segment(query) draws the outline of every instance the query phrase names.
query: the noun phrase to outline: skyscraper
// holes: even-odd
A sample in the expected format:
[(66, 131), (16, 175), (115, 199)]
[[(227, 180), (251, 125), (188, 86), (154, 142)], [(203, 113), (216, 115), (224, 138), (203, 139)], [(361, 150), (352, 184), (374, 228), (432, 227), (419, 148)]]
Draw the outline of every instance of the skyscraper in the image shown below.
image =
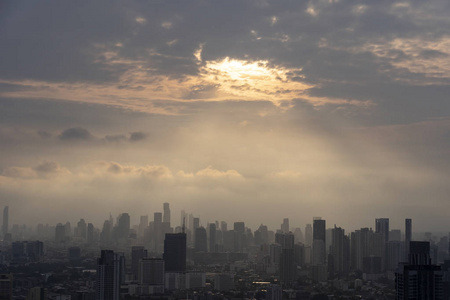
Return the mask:
[(101, 257), (98, 259), (97, 266), (96, 299), (99, 300), (120, 300), (120, 284), (122, 283), (125, 269), (124, 270), (125, 265), (124, 256), (111, 250), (101, 250)]
[(163, 203), (163, 213), (164, 211), (163, 218), (163, 222), (168, 223), (170, 224), (171, 220), (171, 214), (169, 206), (169, 203)]
[(183, 233), (168, 233), (165, 235), (164, 246), (164, 251), (163, 258), (165, 262), (165, 272), (186, 272), (186, 235), (183, 231)]
[(0, 299), (12, 299), (13, 293), (13, 274), (0, 274)]
[(313, 265), (325, 265), (326, 261), (326, 225), (325, 221), (318, 217), (313, 219), (313, 261)]
[(147, 250), (142, 246), (132, 246), (131, 255), (131, 272), (135, 279), (138, 279), (139, 269), (139, 261), (142, 259), (147, 257)]
[(207, 235), (206, 230), (204, 227), (200, 227), (195, 229), (195, 242), (194, 247), (196, 252), (207, 252)]
[(311, 224), (307, 224), (305, 228), (305, 244), (308, 246), (312, 246), (313, 238), (313, 232)]
[(387, 218), (377, 218), (379, 219), (375, 219), (375, 223), (376, 233), (381, 233), (383, 236), (386, 243), (389, 241), (389, 219)]
[(410, 244), (412, 237), (412, 219), (407, 218), (406, 220), (405, 218), (405, 258), (407, 259), (409, 254), (409, 250)]
[(342, 273), (344, 270), (344, 242), (345, 230), (335, 225), (333, 229), (332, 230), (332, 240), (331, 249), (330, 253), (333, 258), (333, 263), (332, 270), (337, 273)]
[(431, 264), (430, 251), (430, 246), (429, 242), (410, 242), (410, 247), (409, 262), (407, 263), (400, 264), (398, 270), (395, 275), (396, 299), (443, 299), (443, 282), (442, 284), (443, 275), (440, 266), (434, 265)]
[(9, 207), (7, 206), (5, 206), (3, 212), (3, 223), (2, 228), (3, 238), (9, 231)]
[(283, 223), (281, 225), (281, 231), (285, 233), (288, 233), (289, 231), (289, 220), (288, 218), (284, 218), (283, 221)]
[(217, 252), (216, 249), (216, 225), (215, 223), (211, 223), (209, 226), (209, 252)]

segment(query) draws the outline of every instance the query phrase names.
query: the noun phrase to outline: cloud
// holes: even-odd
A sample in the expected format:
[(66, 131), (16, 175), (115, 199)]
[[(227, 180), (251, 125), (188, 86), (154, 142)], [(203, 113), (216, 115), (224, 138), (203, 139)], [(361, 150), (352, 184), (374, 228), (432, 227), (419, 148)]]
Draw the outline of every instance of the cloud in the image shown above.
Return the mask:
[(129, 141), (130, 140), (132, 142), (140, 141), (146, 139), (147, 137), (147, 135), (143, 132), (134, 132), (130, 133)]
[(86, 129), (81, 127), (72, 127), (74, 128), (69, 128), (64, 130), (58, 137), (62, 140), (89, 140), (93, 138), (93, 137), (90, 132)]

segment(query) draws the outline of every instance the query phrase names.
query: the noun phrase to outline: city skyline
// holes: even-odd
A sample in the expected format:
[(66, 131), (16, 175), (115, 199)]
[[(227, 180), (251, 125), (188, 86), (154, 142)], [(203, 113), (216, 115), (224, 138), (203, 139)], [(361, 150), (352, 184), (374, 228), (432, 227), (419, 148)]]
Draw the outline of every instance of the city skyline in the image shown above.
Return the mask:
[(403, 228), (405, 219), (412, 218), (415, 231), (449, 232), (450, 188), (450, 125), (449, 4), (446, 0), (416, 1), (378, 1), (363, 3), (348, 0), (332, 1), (207, 1), (143, 2), (139, 1), (80, 3), (9, 1), (0, 4), (0, 155), (0, 207), (9, 206), (9, 229), (14, 224), (55, 224), (69, 220), (74, 225), (82, 218), (100, 228), (109, 215), (129, 214), (132, 224), (139, 224), (139, 216), (163, 211), (163, 203), (171, 203), (171, 218), (178, 221), (179, 211), (185, 210), (204, 221), (225, 220), (229, 223), (243, 221), (255, 230), (261, 223), (276, 229), (284, 218), (289, 218), (291, 227), (312, 223), (312, 217), (320, 215), (331, 229), (334, 224), (347, 230), (375, 226), (372, 220), (389, 217), (391, 229)]

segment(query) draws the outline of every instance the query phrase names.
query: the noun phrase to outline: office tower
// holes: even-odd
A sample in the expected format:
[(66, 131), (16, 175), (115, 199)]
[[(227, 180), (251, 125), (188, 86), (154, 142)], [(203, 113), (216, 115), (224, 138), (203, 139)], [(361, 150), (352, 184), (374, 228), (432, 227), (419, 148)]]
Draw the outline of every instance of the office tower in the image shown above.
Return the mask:
[(217, 252), (216, 245), (216, 225), (215, 223), (211, 223), (209, 226), (209, 252)]
[(387, 256), (388, 260), (387, 265), (387, 270), (389, 270), (393, 271), (397, 269), (399, 263), (405, 261), (404, 258), (404, 244), (403, 242), (394, 240), (395, 241), (389, 241), (387, 245), (387, 250), (388, 254)]
[(168, 223), (170, 224), (171, 220), (171, 216), (170, 212), (169, 203), (163, 203), (163, 211), (164, 213), (163, 218), (163, 222)]
[(222, 232), (226, 232), (227, 230), (227, 223), (225, 221), (221, 221), (221, 230)]
[(94, 227), (92, 223), (88, 223), (87, 228), (87, 243), (89, 244), (93, 243), (94, 239)]
[(313, 238), (313, 231), (312, 226), (311, 224), (307, 224), (305, 228), (305, 244), (308, 246), (312, 246)]
[(288, 218), (284, 218), (283, 221), (283, 223), (281, 225), (281, 231), (285, 233), (288, 233), (289, 231), (289, 220)]
[(296, 229), (295, 227), (294, 234), (295, 242), (298, 243), (304, 243), (304, 238), (301, 228), (297, 227)]
[(387, 218), (377, 218), (379, 219), (375, 219), (375, 223), (376, 233), (381, 233), (383, 236), (386, 243), (389, 241), (389, 219)]
[(239, 233), (244, 234), (245, 232), (245, 223), (243, 222), (235, 222), (234, 225), (234, 231)]
[(147, 250), (142, 246), (133, 246), (131, 252), (131, 272), (134, 277), (135, 281), (136, 280), (138, 279), (139, 271), (139, 261), (142, 259), (147, 257)]
[(378, 244), (379, 247), (384, 249), (381, 253), (381, 254), (383, 269), (387, 269), (387, 260), (388, 262), (387, 253), (387, 244), (389, 240), (389, 231), (390, 233), (389, 226), (389, 219), (387, 218), (379, 218), (375, 220), (375, 225), (376, 229), (375, 233), (383, 235), (382, 236), (382, 240)]
[(102, 243), (106, 243), (110, 242), (112, 233), (112, 226), (110, 221), (109, 220), (105, 220), (103, 226), (102, 231), (100, 235), (100, 239)]
[(146, 230), (149, 224), (148, 214), (144, 216), (140, 216), (140, 221), (138, 231), (138, 237), (140, 238), (144, 237), (145, 230)]
[(156, 212), (154, 213), (153, 230), (153, 235), (154, 251), (158, 253), (160, 253), (163, 242), (164, 236), (162, 218), (162, 213), (160, 212)]
[(325, 221), (318, 217), (313, 219), (313, 265), (324, 265), (326, 262), (326, 248), (325, 250), (326, 242), (326, 228)]
[(204, 227), (200, 227), (195, 229), (195, 241), (194, 248), (196, 252), (207, 252), (207, 235), (206, 230)]
[(101, 256), (97, 262), (97, 271), (96, 294), (96, 300), (120, 300), (120, 286), (123, 281), (125, 273), (125, 265), (124, 256), (111, 250), (101, 250)]
[(65, 227), (63, 224), (59, 223), (58, 223), (55, 228), (55, 242), (58, 243), (62, 243), (64, 242), (66, 238)]
[(200, 227), (200, 219), (198, 218), (193, 218), (193, 231), (195, 232), (196, 229)]
[(405, 218), (405, 259), (407, 259), (409, 254), (409, 248), (412, 237), (412, 219), (407, 218), (406, 220)]
[(182, 211), (181, 209), (180, 222), (180, 227), (184, 227), (182, 226), (186, 227), (187, 213), (186, 215), (184, 208)]
[(164, 286), (164, 278), (165, 268), (163, 259), (153, 258), (142, 258), (139, 262), (139, 271), (138, 280), (139, 284), (144, 285), (151, 285)]
[(65, 228), (65, 236), (67, 237), (71, 237), (72, 235), (71, 223), (70, 222), (66, 222), (65, 226), (64, 224)]
[(345, 247), (344, 244), (345, 230), (335, 225), (333, 229), (332, 230), (332, 241), (330, 254), (332, 257), (332, 268), (331, 268), (334, 272), (339, 274), (344, 272), (344, 251)]
[(281, 251), (279, 260), (280, 278), (284, 286), (291, 284), (296, 278), (296, 267), (294, 253), (294, 235), (291, 233), (278, 233), (275, 235), (276, 243), (281, 245)]
[(123, 213), (119, 215), (117, 225), (116, 231), (117, 229), (116, 235), (117, 239), (126, 239), (129, 237), (130, 227), (130, 217), (128, 213)]
[(87, 227), (86, 223), (84, 219), (80, 219), (80, 220), (77, 224), (76, 232), (76, 236), (81, 238), (86, 239), (87, 231)]
[(3, 212), (3, 221), (2, 230), (3, 236), (4, 238), (9, 231), (9, 207), (7, 206), (5, 206)]
[(35, 288), (31, 288), (28, 293), (27, 296), (26, 300), (47, 300), (48, 298), (48, 293), (46, 288), (40, 287), (33, 287)]
[(410, 247), (409, 262), (400, 264), (397, 272), (395, 273), (396, 299), (443, 299), (443, 274), (440, 266), (434, 265), (431, 264), (430, 251), (430, 246), (429, 242), (410, 242)]
[(12, 294), (13, 288), (13, 274), (0, 274), (0, 299), (8, 300), (13, 299), (12, 296), (14, 295)]
[(164, 246), (164, 251), (163, 258), (165, 262), (165, 272), (186, 272), (186, 233), (169, 233), (165, 235)]

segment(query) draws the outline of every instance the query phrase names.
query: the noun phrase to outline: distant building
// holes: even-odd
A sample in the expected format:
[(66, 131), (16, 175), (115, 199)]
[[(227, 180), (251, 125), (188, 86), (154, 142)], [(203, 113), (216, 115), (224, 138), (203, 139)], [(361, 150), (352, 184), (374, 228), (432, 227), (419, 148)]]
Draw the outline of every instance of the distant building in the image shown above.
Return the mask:
[(139, 275), (139, 266), (140, 260), (147, 257), (147, 250), (142, 246), (133, 246), (131, 250), (131, 272), (135, 280), (137, 280)]
[(157, 294), (164, 293), (165, 272), (164, 261), (163, 259), (151, 258), (142, 258), (139, 263), (139, 283), (141, 286), (143, 294)]
[(8, 234), (9, 230), (9, 207), (7, 206), (5, 206), (3, 212), (3, 222), (2, 229), (3, 237), (4, 237)]
[(169, 233), (165, 235), (164, 246), (164, 251), (163, 258), (165, 262), (165, 272), (186, 272), (186, 233)]
[(207, 252), (207, 235), (206, 230), (204, 227), (200, 227), (195, 229), (195, 241), (194, 248), (196, 252)]
[(170, 224), (171, 220), (171, 214), (169, 206), (169, 203), (163, 203), (163, 222), (168, 223)]
[(313, 219), (313, 241), (312, 248), (313, 254), (312, 265), (326, 265), (326, 225), (325, 221), (318, 217)]

